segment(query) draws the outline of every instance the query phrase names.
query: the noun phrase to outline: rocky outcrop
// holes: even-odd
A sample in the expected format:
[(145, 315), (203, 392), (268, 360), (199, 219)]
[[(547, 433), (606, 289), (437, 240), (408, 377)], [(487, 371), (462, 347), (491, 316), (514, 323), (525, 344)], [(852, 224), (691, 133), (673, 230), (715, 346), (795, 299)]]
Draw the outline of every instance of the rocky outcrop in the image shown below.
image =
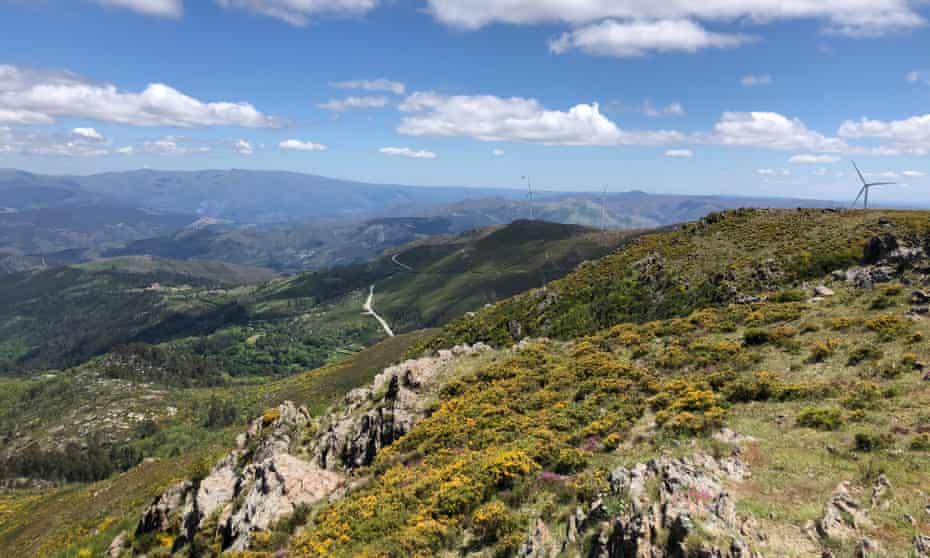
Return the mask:
[(342, 476), (320, 468), (293, 455), (293, 438), (311, 421), (306, 409), (287, 402), (253, 422), (247, 433), (238, 438), (236, 448), (215, 466), (209, 474), (199, 481), (182, 481), (161, 496), (144, 512), (137, 528), (137, 535), (152, 532), (172, 532), (176, 534), (175, 550), (185, 546), (213, 518), (216, 522), (215, 536), (221, 537), (223, 548), (241, 549), (247, 546), (248, 536), (252, 531), (267, 529), (273, 522), (302, 505), (310, 505), (323, 499), (341, 483)]
[[(586, 511), (579, 508), (569, 521), (567, 545), (580, 539), (585, 531), (594, 531), (590, 556), (597, 558), (636, 558), (700, 556), (726, 558), (746, 558), (758, 555), (750, 549), (761, 539), (756, 530), (752, 518), (741, 518), (736, 514), (734, 501), (724, 486), (728, 482), (739, 482), (751, 476), (748, 468), (735, 456), (719, 460), (703, 453), (684, 458), (664, 457), (627, 468), (621, 467), (610, 473), (611, 492), (630, 503), (620, 515), (611, 517), (600, 502), (596, 502)], [(650, 492), (647, 487), (658, 485), (657, 495)], [(699, 532), (704, 540), (696, 544), (695, 537)]]
[(816, 533), (823, 539), (842, 540), (848, 540), (859, 536), (863, 528), (871, 527), (871, 522), (865, 512), (851, 493), (851, 485), (849, 481), (844, 481), (835, 488), (826, 506), (824, 516), (815, 522)]
[(386, 369), (367, 387), (354, 390), (347, 395), (341, 409), (323, 419), (321, 433), (315, 446), (314, 460), (322, 469), (335, 471), (352, 470), (370, 465), (379, 451), (402, 437), (425, 415), (428, 394), (438, 387), (444, 370), (457, 358), (491, 350), (488, 346), (479, 343), (473, 346), (464, 345), (439, 352), (438, 356), (411, 360)]
[(165, 532), (175, 535), (175, 552), (192, 543), (197, 534), (205, 534), (212, 540), (219, 540), (224, 550), (246, 550), (252, 533), (269, 529), (278, 520), (302, 506), (310, 506), (343, 493), (353, 471), (371, 464), (378, 452), (403, 436), (425, 415), (429, 398), (456, 359), (490, 350), (487, 346), (479, 344), (440, 351), (438, 356), (408, 361), (386, 369), (367, 387), (354, 390), (347, 395), (339, 409), (320, 421), (320, 433), (306, 445), (297, 443), (314, 423), (306, 409), (287, 402), (256, 419), (246, 433), (239, 436), (236, 447), (202, 479), (180, 482), (158, 497), (142, 515), (135, 534)]

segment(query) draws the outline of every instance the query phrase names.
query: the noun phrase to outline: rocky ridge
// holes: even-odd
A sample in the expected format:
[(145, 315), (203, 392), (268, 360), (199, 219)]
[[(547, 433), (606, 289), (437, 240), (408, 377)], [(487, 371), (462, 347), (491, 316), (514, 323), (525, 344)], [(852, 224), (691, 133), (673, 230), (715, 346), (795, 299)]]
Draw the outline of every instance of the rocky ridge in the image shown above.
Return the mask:
[[(378, 452), (403, 436), (425, 415), (430, 393), (458, 359), (490, 350), (486, 345), (459, 346), (432, 357), (411, 360), (385, 369), (368, 387), (352, 390), (336, 410), (315, 422), (306, 409), (288, 401), (253, 421), (247, 432), (238, 437), (236, 447), (200, 479), (190, 479), (178, 483), (156, 498), (140, 518), (135, 534), (136, 539), (161, 533), (172, 537), (172, 554), (204, 542), (218, 551), (249, 549), (253, 533), (269, 530), (277, 521), (300, 509), (328, 499), (343, 497), (352, 487), (353, 472), (370, 464)], [(133, 555), (128, 538), (121, 534), (110, 547), (109, 556)]]

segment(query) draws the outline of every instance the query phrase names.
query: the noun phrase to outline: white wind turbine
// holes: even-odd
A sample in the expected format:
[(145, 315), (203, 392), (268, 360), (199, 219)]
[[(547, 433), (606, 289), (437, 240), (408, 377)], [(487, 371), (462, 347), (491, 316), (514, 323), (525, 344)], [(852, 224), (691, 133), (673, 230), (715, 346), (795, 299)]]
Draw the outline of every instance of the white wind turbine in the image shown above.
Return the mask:
[(864, 198), (864, 203), (863, 205), (864, 209), (868, 209), (870, 188), (881, 186), (896, 184), (893, 182), (875, 182), (869, 183), (865, 178), (854, 161), (852, 163), (862, 183), (862, 187), (851, 207), (854, 208), (858, 203), (860, 198)]

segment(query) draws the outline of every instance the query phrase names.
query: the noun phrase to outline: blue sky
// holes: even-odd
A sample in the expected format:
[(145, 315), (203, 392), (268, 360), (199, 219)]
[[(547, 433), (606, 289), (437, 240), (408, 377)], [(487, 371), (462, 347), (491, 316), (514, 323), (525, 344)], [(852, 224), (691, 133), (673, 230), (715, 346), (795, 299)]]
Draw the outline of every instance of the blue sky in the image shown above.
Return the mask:
[(846, 198), (855, 193), (852, 157), (873, 177), (902, 183), (875, 195), (880, 199), (930, 202), (930, 7), (916, 0), (770, 0), (678, 2), (631, 0), (0, 0), (0, 166), (52, 173), (89, 173), (145, 167), (168, 169), (245, 168), (291, 170), (366, 181), (434, 185), (516, 186), (527, 173), (540, 189), (627, 190)]

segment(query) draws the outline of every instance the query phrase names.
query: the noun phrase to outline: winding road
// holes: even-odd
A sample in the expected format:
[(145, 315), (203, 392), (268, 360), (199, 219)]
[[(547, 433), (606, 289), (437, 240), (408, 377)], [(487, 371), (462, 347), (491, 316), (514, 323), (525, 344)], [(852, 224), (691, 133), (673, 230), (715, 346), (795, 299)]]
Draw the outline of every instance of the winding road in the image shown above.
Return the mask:
[(413, 268), (405, 264), (404, 264), (397, 259), (398, 258), (398, 254), (394, 254), (391, 259), (393, 263), (406, 270), (411, 272), (415, 271)]
[(363, 306), (364, 311), (364, 315), (369, 315), (374, 317), (378, 321), (389, 337), (395, 337), (394, 333), (387, 322), (379, 315), (374, 311), (373, 306), (374, 284), (370, 288), (370, 292)]

